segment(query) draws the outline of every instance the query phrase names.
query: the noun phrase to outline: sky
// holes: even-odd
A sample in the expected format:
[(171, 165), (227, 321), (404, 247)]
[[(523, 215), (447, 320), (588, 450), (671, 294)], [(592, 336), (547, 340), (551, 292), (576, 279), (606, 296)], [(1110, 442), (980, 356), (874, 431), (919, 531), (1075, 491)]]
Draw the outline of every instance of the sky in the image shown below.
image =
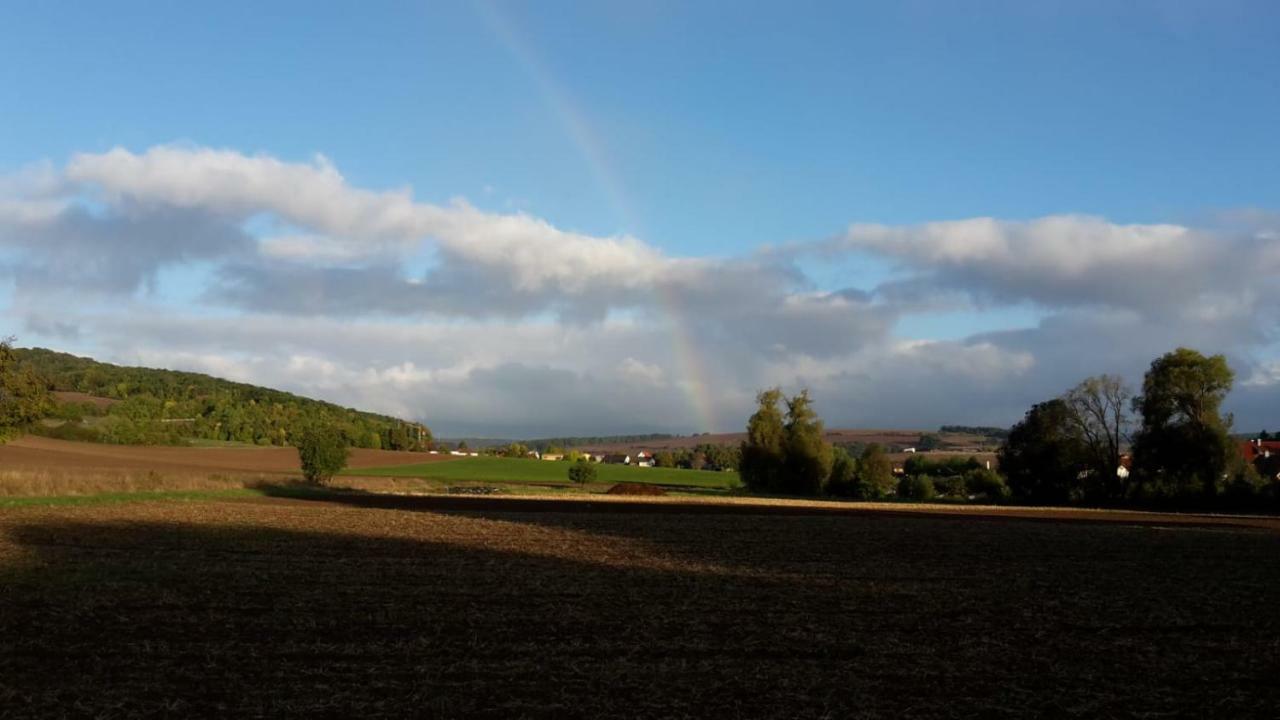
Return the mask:
[(1147, 2), (646, 3), (472, 2), (0, 4), (0, 329), (23, 346), (44, 346), (114, 362), (206, 372), (427, 422), (438, 434), (498, 437), (741, 430), (761, 388), (810, 389), (829, 426), (928, 428), (943, 424), (1012, 424), (1030, 407), (1097, 373), (1120, 374), (1136, 386), (1153, 358), (1180, 345), (1226, 355), (1237, 376), (1226, 406), (1241, 431), (1280, 426), (1280, 5), (1269, 2)]

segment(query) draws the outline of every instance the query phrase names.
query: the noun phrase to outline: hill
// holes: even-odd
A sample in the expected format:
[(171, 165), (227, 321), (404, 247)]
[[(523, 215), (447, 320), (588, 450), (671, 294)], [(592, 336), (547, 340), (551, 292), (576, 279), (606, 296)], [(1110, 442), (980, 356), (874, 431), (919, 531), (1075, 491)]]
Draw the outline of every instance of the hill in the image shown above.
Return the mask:
[[(874, 443), (884, 446), (892, 453), (898, 453), (907, 448), (954, 453), (991, 453), (999, 444), (999, 440), (991, 434), (981, 434), (973, 432), (910, 430), (860, 429), (828, 429), (823, 436), (833, 445), (855, 449)], [(704, 433), (690, 436), (646, 436), (642, 438), (603, 438), (601, 442), (587, 442), (571, 445), (580, 449), (600, 452), (671, 451), (690, 450), (702, 445), (736, 446), (746, 440), (746, 433)]]
[(288, 445), (290, 438), (309, 425), (320, 423), (338, 428), (352, 447), (395, 450), (424, 450), (432, 438), (426, 425), (344, 407), (282, 391), (196, 373), (152, 368), (120, 366), (41, 348), (13, 349), (18, 361), (36, 372), (53, 392), (53, 410), (50, 417), (33, 429), (33, 433), (57, 438), (125, 444), (185, 444), (193, 440), (225, 441), (261, 445)]

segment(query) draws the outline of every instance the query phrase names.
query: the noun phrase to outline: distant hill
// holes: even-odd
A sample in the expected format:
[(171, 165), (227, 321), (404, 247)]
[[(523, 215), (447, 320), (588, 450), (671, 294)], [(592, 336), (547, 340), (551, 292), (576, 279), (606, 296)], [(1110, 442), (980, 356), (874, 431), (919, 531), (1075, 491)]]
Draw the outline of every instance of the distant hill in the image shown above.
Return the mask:
[[(898, 453), (907, 448), (927, 449), (920, 446), (923, 440), (934, 438), (928, 450), (954, 454), (993, 452), (1000, 442), (991, 436), (967, 432), (908, 430), (855, 429), (828, 429), (823, 437), (834, 445), (858, 450), (872, 443), (879, 444), (893, 453)], [(689, 450), (700, 445), (737, 445), (746, 440), (746, 432), (735, 433), (701, 434), (686, 436), (636, 436), (632, 438), (600, 438), (598, 442), (568, 443), (564, 446), (602, 452), (665, 451)]]
[(380, 414), (361, 411), (276, 390), (197, 373), (160, 369), (120, 366), (42, 348), (14, 349), (16, 357), (46, 380), (57, 404), (51, 417), (32, 431), (37, 434), (68, 439), (131, 444), (183, 444), (193, 439), (240, 442), (262, 445), (285, 445), (310, 424), (324, 424), (338, 428), (351, 446), (397, 450), (424, 450), (432, 438), (427, 426)]

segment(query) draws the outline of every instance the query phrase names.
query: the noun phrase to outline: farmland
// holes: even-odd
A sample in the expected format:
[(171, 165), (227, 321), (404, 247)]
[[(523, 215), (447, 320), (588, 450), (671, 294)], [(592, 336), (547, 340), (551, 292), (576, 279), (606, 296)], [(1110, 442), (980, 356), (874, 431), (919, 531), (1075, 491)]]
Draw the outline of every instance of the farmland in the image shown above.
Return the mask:
[(1280, 535), (1271, 523), (1183, 524), (1127, 514), (1087, 523), (865, 511), (850, 513), (714, 503), (604, 503), (463, 498), (382, 498), (383, 508), (362, 507), (338, 495), (325, 502), (268, 498), (0, 510), (0, 705), (8, 716), (280, 715), (286, 713), (375, 716), (570, 717), (845, 717), (861, 715), (939, 717), (1273, 716), (1280, 699), (1276, 614), (1280, 593)]
[[(370, 477), (400, 477), (455, 482), (538, 484), (566, 484), (569, 463), (497, 457), (470, 457), (443, 462), (398, 465), (393, 467), (352, 469), (346, 474)], [(678, 487), (710, 489), (730, 489), (739, 486), (738, 473), (702, 471), (668, 468), (643, 468), (620, 465), (594, 464), (600, 485), (627, 482)]]

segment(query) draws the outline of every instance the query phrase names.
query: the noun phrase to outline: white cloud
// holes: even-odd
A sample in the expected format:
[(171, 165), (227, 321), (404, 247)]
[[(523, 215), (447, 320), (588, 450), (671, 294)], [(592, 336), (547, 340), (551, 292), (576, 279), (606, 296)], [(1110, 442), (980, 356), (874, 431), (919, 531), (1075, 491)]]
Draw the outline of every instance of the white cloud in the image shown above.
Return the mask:
[[(63, 169), (45, 163), (0, 179), (0, 270), (14, 286), (7, 316), (50, 344), (73, 343), (105, 359), (194, 369), (429, 421), (448, 432), (522, 435), (653, 430), (730, 430), (742, 425), (759, 387), (812, 388), (830, 424), (874, 426), (1013, 421), (1032, 403), (1055, 395), (1090, 373), (1114, 372), (1136, 379), (1154, 356), (1182, 344), (1231, 355), (1251, 391), (1247, 411), (1262, 418), (1277, 370), (1253, 358), (1275, 342), (1280, 308), (1280, 236), (1271, 215), (1226, 228), (1114, 224), (1100, 218), (1061, 215), (1022, 222), (983, 218), (906, 226), (854, 225), (835, 240), (723, 259), (670, 256), (637, 238), (573, 233), (532, 215), (487, 213), (458, 200), (444, 206), (418, 201), (409, 189), (381, 190), (355, 187), (323, 156), (301, 163), (228, 150), (163, 146), (75, 156)], [(895, 326), (902, 315), (930, 311), (958, 298), (972, 309), (1034, 303), (1045, 317), (1038, 326), (947, 341), (896, 337)], [(791, 260), (797, 253), (870, 254), (897, 262), (903, 274), (876, 287), (820, 288)], [(200, 306), (170, 309), (156, 288), (162, 277), (198, 284), (183, 296), (200, 298)], [(713, 429), (696, 425), (706, 413), (721, 419)]]

